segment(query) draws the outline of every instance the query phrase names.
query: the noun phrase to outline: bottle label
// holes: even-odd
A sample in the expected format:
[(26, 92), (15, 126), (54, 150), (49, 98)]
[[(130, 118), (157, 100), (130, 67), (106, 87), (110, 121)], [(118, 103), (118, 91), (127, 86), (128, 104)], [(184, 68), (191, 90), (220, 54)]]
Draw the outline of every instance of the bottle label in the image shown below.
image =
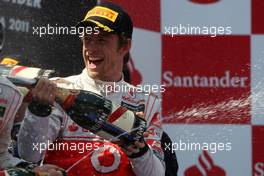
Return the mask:
[(131, 111), (126, 108), (121, 106), (117, 107), (117, 105), (113, 104), (113, 106), (116, 110), (109, 115), (106, 123), (110, 123), (113, 127), (113, 131), (109, 130), (106, 131), (110, 134), (102, 136), (104, 138), (109, 140), (109, 137), (112, 136), (118, 137), (121, 143), (119, 144), (124, 146), (132, 142), (137, 141), (138, 141), (143, 138), (143, 133), (146, 129), (146, 121), (143, 119), (137, 116)]
[(133, 112), (128, 110), (127, 108), (120, 106), (111, 114), (109, 116), (107, 120), (110, 124), (111, 123), (127, 132), (131, 132), (131, 131), (133, 127), (134, 121), (135, 119), (134, 114)]

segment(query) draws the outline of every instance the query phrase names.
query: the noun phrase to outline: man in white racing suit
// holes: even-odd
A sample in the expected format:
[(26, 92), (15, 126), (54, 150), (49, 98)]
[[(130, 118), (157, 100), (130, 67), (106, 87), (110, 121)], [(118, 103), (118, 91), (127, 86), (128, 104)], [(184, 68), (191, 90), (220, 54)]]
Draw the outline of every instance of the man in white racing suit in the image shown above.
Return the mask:
[[(126, 175), (149, 176), (160, 176), (165, 175), (165, 167), (160, 140), (162, 133), (159, 108), (160, 108), (160, 101), (158, 97), (152, 93), (145, 94), (145, 92), (131, 91), (126, 91), (133, 86), (123, 81), (122, 70), (123, 65), (131, 47), (131, 42), (133, 26), (130, 18), (126, 12), (118, 6), (108, 3), (100, 3), (88, 12), (85, 18), (78, 26), (91, 26), (100, 30), (99, 33), (95, 33), (90, 35), (86, 35), (82, 38), (83, 44), (83, 56), (86, 67), (80, 75), (71, 76), (66, 78), (55, 78), (51, 81), (43, 79), (39, 80), (35, 88), (31, 90), (33, 96), (35, 101), (29, 105), (37, 109), (37, 111), (28, 110), (20, 131), (18, 139), (19, 151), (20, 156), (25, 159), (34, 162), (38, 162), (43, 159), (47, 163), (55, 164), (67, 170), (69, 176), (106, 175)], [(125, 152), (117, 145), (105, 140), (94, 134), (82, 128), (73, 122), (65, 112), (55, 101), (56, 86), (65, 88), (91, 91), (101, 95), (115, 103), (125, 107), (139, 114), (146, 119), (148, 128), (145, 134), (145, 141), (141, 142), (137, 141), (133, 145), (129, 146)], [(45, 117), (38, 116), (49, 103), (54, 105), (52, 113)]]

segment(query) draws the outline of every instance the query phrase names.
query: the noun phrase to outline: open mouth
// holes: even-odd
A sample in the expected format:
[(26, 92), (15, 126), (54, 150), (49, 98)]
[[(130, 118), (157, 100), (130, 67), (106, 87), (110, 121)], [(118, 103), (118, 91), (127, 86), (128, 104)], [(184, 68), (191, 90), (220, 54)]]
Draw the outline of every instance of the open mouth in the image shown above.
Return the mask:
[(88, 59), (89, 63), (89, 68), (94, 69), (100, 65), (103, 61), (103, 59), (97, 58), (96, 59), (92, 58), (93, 59)]

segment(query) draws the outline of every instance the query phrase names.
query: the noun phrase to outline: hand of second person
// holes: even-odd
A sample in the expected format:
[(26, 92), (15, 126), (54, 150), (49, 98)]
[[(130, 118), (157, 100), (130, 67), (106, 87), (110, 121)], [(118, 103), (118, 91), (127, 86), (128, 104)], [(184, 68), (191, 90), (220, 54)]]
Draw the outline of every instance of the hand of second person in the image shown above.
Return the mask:
[(56, 84), (49, 80), (44, 78), (40, 78), (37, 83), (36, 86), (32, 89), (31, 90), (32, 96), (34, 100), (39, 102), (40, 103), (44, 105), (53, 105), (55, 101), (56, 87), (57, 87)]

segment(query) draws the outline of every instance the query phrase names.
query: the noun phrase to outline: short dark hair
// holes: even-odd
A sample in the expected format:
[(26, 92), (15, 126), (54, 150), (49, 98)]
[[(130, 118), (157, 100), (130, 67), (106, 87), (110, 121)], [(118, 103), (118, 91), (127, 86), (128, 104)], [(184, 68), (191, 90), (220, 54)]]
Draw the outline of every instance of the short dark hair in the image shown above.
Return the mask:
[(131, 83), (131, 74), (129, 69), (128, 64), (125, 64), (124, 62), (122, 73), (123, 71), (123, 76), (125, 77), (123, 77), (125, 82), (130, 83)]

